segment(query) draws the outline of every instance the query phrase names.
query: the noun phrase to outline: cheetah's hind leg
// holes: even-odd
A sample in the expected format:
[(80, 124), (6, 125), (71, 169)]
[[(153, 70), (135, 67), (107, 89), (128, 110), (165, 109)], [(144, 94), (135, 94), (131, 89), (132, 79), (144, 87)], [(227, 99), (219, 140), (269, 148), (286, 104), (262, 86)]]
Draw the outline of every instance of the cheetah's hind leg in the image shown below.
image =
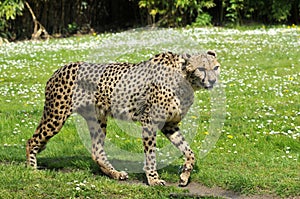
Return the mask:
[(63, 126), (64, 123), (66, 119), (70, 116), (70, 112), (67, 110), (64, 115), (55, 114), (54, 110), (52, 111), (47, 108), (47, 106), (45, 106), (43, 116), (38, 126), (35, 131), (34, 135), (27, 141), (26, 148), (26, 152), (27, 166), (30, 167), (37, 168), (37, 162), (36, 155), (40, 152), (46, 148), (46, 145), (50, 138), (51, 138), (58, 133)]

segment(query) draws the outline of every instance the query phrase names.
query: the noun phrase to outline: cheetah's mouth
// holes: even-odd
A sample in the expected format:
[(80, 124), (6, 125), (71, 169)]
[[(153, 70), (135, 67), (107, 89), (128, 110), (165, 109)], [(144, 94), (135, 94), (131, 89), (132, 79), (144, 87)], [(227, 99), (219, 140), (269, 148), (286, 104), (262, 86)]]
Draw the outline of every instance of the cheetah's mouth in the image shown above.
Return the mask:
[(210, 90), (213, 88), (213, 85), (208, 85), (210, 86), (204, 86), (205, 89)]
[(201, 83), (201, 87), (205, 89), (209, 90), (213, 88), (213, 84), (209, 84)]
[(212, 89), (214, 85), (212, 84), (206, 84), (202, 82), (198, 82), (194, 83), (196, 84), (198, 89), (202, 89), (201, 88), (203, 89), (210, 90)]

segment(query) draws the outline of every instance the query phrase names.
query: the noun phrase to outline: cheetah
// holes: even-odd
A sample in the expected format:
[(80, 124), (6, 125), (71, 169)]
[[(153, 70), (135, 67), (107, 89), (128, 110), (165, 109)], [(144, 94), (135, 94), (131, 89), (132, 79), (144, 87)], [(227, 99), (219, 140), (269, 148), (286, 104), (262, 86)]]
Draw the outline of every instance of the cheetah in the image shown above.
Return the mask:
[(68, 64), (57, 70), (47, 82), (45, 90), (45, 101), (43, 115), (33, 135), (27, 142), (26, 149), (27, 163), (29, 167), (37, 168), (37, 162), (36, 155), (45, 148), (47, 142), (60, 131), (68, 117), (73, 113), (78, 113), (84, 118), (88, 126), (92, 142), (92, 159), (97, 163), (104, 174), (114, 179), (123, 180), (128, 179), (128, 174), (123, 171), (117, 171), (109, 161), (104, 150), (104, 142), (106, 135), (107, 118), (112, 117), (118, 119), (136, 121), (140, 123), (142, 128), (142, 140), (144, 147), (145, 160), (143, 169), (146, 174), (148, 185), (166, 185), (165, 181), (160, 179), (156, 167), (156, 134), (159, 129), (185, 156), (185, 160), (179, 182), (179, 186), (187, 186), (195, 161), (195, 155), (180, 131), (179, 124), (188, 111), (194, 100), (194, 91), (201, 89), (211, 89), (217, 81), (220, 72), (220, 68), (215, 51), (206, 51), (208, 52), (190, 55), (186, 54), (177, 54), (170, 52), (166, 52), (156, 55), (148, 60), (138, 63), (121, 63), (99, 64), (80, 62)]

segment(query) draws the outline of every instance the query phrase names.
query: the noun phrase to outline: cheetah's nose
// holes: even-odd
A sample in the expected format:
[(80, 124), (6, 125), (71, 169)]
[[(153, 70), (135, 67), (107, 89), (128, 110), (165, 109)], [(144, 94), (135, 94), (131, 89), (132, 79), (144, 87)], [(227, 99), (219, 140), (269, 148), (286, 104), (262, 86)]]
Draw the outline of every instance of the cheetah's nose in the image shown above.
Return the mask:
[(216, 81), (216, 79), (212, 79), (214, 80), (208, 80), (208, 81), (212, 86)]

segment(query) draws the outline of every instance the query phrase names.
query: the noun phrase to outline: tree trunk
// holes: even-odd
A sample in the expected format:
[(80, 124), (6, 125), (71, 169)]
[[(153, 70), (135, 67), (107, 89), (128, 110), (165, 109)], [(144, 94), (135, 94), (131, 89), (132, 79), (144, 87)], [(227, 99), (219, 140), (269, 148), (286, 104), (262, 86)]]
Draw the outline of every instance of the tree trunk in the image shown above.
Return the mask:
[(299, 24), (300, 12), (299, 14), (300, 6), (300, 0), (294, 0), (292, 4), (291, 15), (291, 22), (294, 24)]
[(30, 11), (34, 25), (34, 30), (32, 34), (32, 39), (38, 39), (42, 36), (46, 37), (44, 38), (49, 38), (50, 36), (47, 31), (44, 27), (36, 18), (36, 17), (29, 4), (25, 1), (25, 4), (29, 11)]

